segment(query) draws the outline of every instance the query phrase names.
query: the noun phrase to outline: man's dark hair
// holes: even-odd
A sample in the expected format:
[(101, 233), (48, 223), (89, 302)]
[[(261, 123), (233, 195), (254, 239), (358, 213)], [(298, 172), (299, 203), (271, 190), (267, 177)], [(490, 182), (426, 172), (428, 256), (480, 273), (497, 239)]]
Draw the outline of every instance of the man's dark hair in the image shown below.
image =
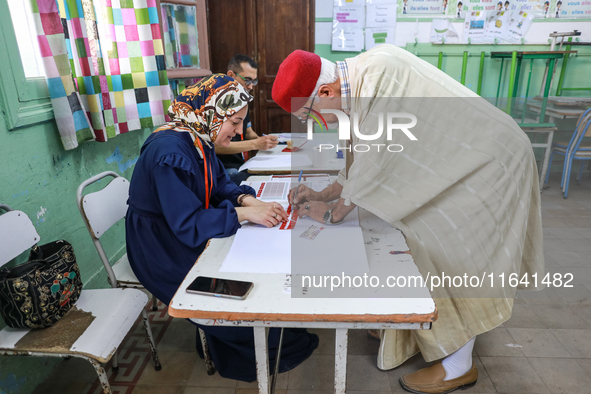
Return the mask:
[(228, 70), (231, 70), (236, 73), (239, 73), (243, 71), (243, 69), (241, 66), (242, 63), (247, 63), (256, 70), (258, 67), (258, 65), (255, 60), (254, 60), (248, 56), (242, 54), (238, 54), (233, 57), (230, 60), (228, 64)]

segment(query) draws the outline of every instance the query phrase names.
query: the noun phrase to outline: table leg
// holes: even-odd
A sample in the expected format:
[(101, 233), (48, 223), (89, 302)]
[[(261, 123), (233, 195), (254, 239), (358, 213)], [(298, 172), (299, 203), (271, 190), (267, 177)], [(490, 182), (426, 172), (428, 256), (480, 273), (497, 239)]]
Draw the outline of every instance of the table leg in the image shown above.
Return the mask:
[(256, 365), (259, 394), (269, 394), (269, 368), (267, 344), (268, 330), (266, 327), (253, 327), (254, 332)]
[[(544, 157), (542, 163), (542, 167), (540, 173), (540, 190), (543, 190), (545, 186), (545, 180), (548, 169), (549, 158), (550, 158), (552, 147), (554, 130), (550, 130), (548, 133), (547, 145), (544, 152)], [(554, 118), (549, 116), (549, 122), (552, 123), (554, 122)]]
[(347, 359), (348, 333), (348, 329), (336, 329), (336, 336), (335, 359), (335, 394), (345, 394), (346, 390), (346, 381)]

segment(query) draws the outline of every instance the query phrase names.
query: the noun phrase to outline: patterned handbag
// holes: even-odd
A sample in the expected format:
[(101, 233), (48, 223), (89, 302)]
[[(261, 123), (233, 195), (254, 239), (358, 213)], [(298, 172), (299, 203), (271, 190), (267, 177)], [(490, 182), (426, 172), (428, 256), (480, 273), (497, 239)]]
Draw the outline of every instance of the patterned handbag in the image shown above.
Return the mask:
[(9, 327), (18, 328), (43, 328), (48, 327), (57, 322), (71, 307), (79, 298), (82, 288), (82, 283), (79, 270), (71, 244), (63, 240), (59, 240), (40, 246), (33, 247), (30, 253), (28, 261), (10, 269), (4, 268), (0, 269), (0, 313), (5, 322)]

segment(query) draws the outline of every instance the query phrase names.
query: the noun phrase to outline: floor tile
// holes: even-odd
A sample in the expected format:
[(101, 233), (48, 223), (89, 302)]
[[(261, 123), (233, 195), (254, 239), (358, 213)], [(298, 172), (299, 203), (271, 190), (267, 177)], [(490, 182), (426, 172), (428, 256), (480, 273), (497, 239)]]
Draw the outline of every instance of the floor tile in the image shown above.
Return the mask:
[(235, 389), (225, 388), (203, 387), (186, 387), (182, 393), (185, 394), (235, 394)]
[(178, 386), (172, 386), (150, 385), (136, 385), (131, 394), (182, 394), (184, 391), (184, 387)]
[(529, 362), (527, 358), (523, 357), (480, 357), (480, 358), (498, 393), (510, 393), (533, 394), (549, 393), (548, 389)]
[(504, 322), (504, 327), (509, 328), (509, 327), (522, 328), (538, 328), (543, 327), (543, 320), (538, 317), (530, 307), (529, 305), (514, 305), (513, 308), (511, 317), (508, 321)]
[(554, 335), (571, 355), (574, 358), (591, 358), (591, 329), (556, 329), (552, 330), (553, 335)]
[(553, 253), (560, 252), (566, 252), (570, 250), (568, 246), (564, 243), (564, 240), (558, 239), (545, 239), (543, 243), (544, 245), (544, 252), (546, 253), (555, 252)]
[(591, 305), (570, 305), (569, 308), (573, 313), (577, 313), (580, 318), (584, 319), (587, 323), (589, 328), (591, 328)]
[(550, 330), (546, 329), (522, 328), (508, 328), (509, 334), (513, 337), (515, 344), (520, 345), (523, 353), (528, 357), (555, 357), (570, 358), (570, 354), (560, 343)]
[(184, 319), (173, 319), (162, 338), (158, 344), (157, 348), (159, 351), (164, 350), (174, 350), (183, 349), (186, 351), (193, 351), (196, 347), (196, 336), (197, 330), (195, 325)]
[(380, 345), (380, 340), (369, 336), (368, 334), (368, 330), (348, 330), (349, 335), (348, 344), (348, 355), (377, 355)]
[(519, 347), (509, 346), (507, 345), (514, 345), (514, 340), (505, 327), (499, 327), (485, 333), (477, 336), (474, 347), (479, 357), (488, 356), (519, 357), (523, 357), (524, 354)]
[[(335, 329), (309, 329), (308, 331), (315, 334), (319, 336), (319, 343), (318, 347), (314, 352), (315, 355), (335, 355)], [(350, 335), (353, 330), (349, 330), (349, 335)]]
[(564, 328), (566, 329), (587, 328), (588, 324), (576, 314), (568, 308), (563, 305), (549, 305), (538, 304), (529, 306), (536, 315), (545, 323), (543, 328)]
[(328, 355), (313, 355), (295, 369), (288, 372), (288, 390), (332, 390), (334, 386), (334, 356)]
[(591, 265), (577, 253), (572, 251), (568, 251), (566, 252), (548, 252), (549, 257), (550, 257), (559, 265), (566, 268), (583, 268), (588, 267)]
[(152, 385), (170, 385), (171, 382), (175, 382), (176, 385), (185, 386), (190, 376), (196, 362), (201, 362), (196, 351), (187, 352), (176, 350), (158, 351), (163, 370), (157, 371), (150, 367), (146, 368), (140, 377), (141, 384)]
[[(525, 302), (527, 304), (533, 305), (537, 304), (552, 305), (560, 305), (565, 304), (552, 287), (547, 287), (543, 289), (536, 291), (532, 290), (528, 290), (518, 291), (521, 297)], [(549, 271), (548, 266), (546, 271)]]
[[(590, 253), (591, 251), (591, 245), (587, 239), (563, 239), (559, 241), (564, 243), (569, 250), (566, 251), (571, 250), (575, 252)], [(585, 218), (583, 219), (586, 220), (591, 221), (591, 217)]]
[(591, 359), (576, 359), (576, 360), (578, 363), (583, 369), (587, 374), (590, 378), (591, 376)]
[(232, 379), (228, 379), (220, 376), (218, 372), (217, 372), (212, 375), (208, 375), (206, 369), (204, 359), (197, 358), (186, 383), (187, 386), (204, 387), (233, 388), (237, 388), (237, 381)]
[[(276, 385), (276, 390), (286, 390), (288, 385), (288, 372), (283, 373), (279, 373)], [(239, 389), (258, 389), (258, 382), (249, 382), (237, 381), (236, 388)], [(269, 382), (270, 385), (270, 379)], [(228, 380), (230, 379), (225, 379)]]
[(376, 356), (362, 355), (352, 355), (348, 357), (347, 364), (347, 389), (355, 391), (390, 391), (390, 384), (387, 373), (378, 369)]
[[(85, 389), (89, 386), (89, 382), (70, 382), (62, 377), (62, 381), (45, 381), (38, 385), (31, 394), (46, 394), (50, 393), (71, 394), (79, 394), (85, 392)], [(3, 390), (0, 392), (4, 392)]]
[[(235, 394), (257, 394), (259, 393), (258, 386), (255, 386), (255, 388), (238, 388), (235, 390)], [(276, 387), (275, 393), (278, 394), (287, 394), (287, 390), (285, 389), (280, 389)]]
[(551, 393), (561, 394), (582, 393), (591, 390), (591, 379), (575, 359), (547, 358), (530, 358), (529, 360), (534, 369), (546, 385)]

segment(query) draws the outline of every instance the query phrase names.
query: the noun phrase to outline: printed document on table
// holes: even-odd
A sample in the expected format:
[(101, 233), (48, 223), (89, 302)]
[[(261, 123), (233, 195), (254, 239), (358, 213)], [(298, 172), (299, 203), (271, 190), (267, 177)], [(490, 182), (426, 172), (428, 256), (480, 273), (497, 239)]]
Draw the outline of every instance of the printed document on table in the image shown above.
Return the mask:
[(308, 156), (304, 154), (279, 154), (277, 155), (258, 155), (250, 159), (239, 168), (239, 171), (243, 171), (252, 168), (263, 169), (292, 168), (296, 169), (299, 168), (312, 166), (312, 162)]
[[(363, 237), (359, 223), (358, 208), (355, 208), (338, 226), (327, 226), (309, 218), (297, 218), (297, 213), (289, 212), (291, 220), (296, 220), (294, 227), (280, 225), (270, 228), (246, 222), (237, 232), (229, 252), (220, 268), (220, 272), (277, 273), (291, 274), (292, 270), (292, 263), (296, 263), (298, 272), (312, 272), (316, 274), (332, 274), (335, 268), (329, 264), (338, 264), (339, 275), (343, 272), (356, 275), (368, 272), (368, 266)], [(317, 226), (320, 230), (313, 240), (301, 237), (311, 226)], [(328, 253), (331, 259), (325, 259)]]

